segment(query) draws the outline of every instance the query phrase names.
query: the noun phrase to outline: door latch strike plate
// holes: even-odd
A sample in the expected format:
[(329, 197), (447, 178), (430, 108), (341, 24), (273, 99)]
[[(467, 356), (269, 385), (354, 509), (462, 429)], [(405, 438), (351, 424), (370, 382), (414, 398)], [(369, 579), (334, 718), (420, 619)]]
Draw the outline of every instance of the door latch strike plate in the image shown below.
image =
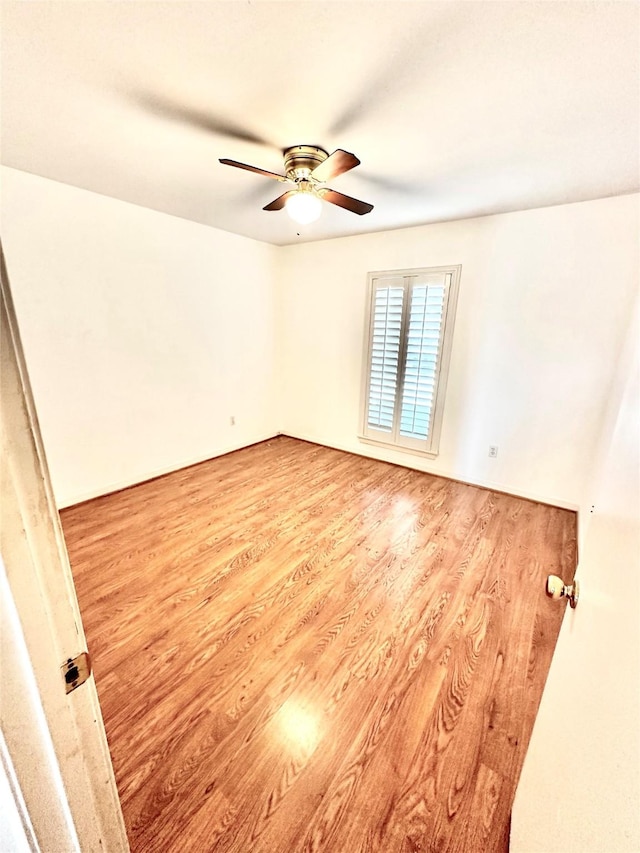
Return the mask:
[(69, 658), (62, 664), (61, 669), (64, 680), (66, 695), (74, 690), (88, 679), (91, 673), (91, 662), (88, 652), (82, 652), (73, 659)]

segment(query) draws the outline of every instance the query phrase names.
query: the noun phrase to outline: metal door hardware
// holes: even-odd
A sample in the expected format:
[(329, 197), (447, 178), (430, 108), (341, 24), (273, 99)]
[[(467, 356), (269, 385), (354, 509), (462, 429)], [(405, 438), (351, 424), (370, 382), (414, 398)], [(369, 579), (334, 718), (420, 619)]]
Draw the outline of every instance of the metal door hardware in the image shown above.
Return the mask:
[(77, 657), (68, 659), (62, 664), (61, 669), (65, 684), (65, 689), (67, 694), (71, 692), (86, 681), (91, 673), (91, 662), (88, 652), (82, 652)]
[(548, 596), (555, 600), (565, 597), (569, 600), (571, 608), (576, 608), (579, 600), (579, 581), (574, 579), (573, 584), (565, 585), (562, 579), (555, 575), (549, 575), (547, 579), (546, 591)]

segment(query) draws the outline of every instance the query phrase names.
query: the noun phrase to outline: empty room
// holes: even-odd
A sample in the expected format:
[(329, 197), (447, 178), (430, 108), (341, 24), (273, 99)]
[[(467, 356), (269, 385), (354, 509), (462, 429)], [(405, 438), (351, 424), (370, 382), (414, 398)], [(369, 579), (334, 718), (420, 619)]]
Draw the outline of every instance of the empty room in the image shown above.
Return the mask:
[(581, 2), (222, 0), (23, 2), (2, 2), (2, 567), (0, 851), (166, 853), (631, 853), (640, 851), (640, 506), (638, 382), (640, 213), (640, 2)]

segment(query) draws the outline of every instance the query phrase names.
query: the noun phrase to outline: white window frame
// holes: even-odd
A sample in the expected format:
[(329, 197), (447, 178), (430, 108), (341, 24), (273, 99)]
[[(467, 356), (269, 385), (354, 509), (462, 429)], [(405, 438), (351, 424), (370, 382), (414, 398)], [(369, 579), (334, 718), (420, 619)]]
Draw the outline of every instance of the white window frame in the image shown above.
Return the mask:
[[(367, 318), (363, 361), (360, 429), (359, 440), (365, 443), (387, 447), (402, 451), (434, 458), (438, 455), (452, 345), (461, 269), (461, 265), (372, 272), (368, 273), (367, 299)], [(400, 407), (406, 366), (407, 344), (407, 330), (411, 288), (415, 284), (422, 284), (429, 278), (440, 279), (445, 288), (445, 303), (443, 308), (442, 325), (436, 375), (435, 405), (429, 434), (425, 440), (400, 435)], [(368, 408), (373, 338), (374, 306), (376, 289), (389, 286), (402, 286), (405, 290), (403, 306), (398, 377), (396, 392), (394, 427), (391, 433), (378, 429), (368, 424)]]

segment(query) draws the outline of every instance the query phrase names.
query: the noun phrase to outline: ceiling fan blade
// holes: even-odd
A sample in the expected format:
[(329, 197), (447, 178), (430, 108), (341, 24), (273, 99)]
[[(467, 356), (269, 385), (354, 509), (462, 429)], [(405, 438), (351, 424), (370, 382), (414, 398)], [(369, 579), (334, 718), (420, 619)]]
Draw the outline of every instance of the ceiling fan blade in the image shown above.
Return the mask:
[(263, 210), (268, 211), (272, 211), (279, 210), (283, 208), (288, 198), (296, 193), (296, 190), (286, 192), (264, 207)]
[(325, 182), (356, 167), (360, 164), (360, 160), (351, 153), (341, 149), (337, 149), (312, 171), (311, 175), (316, 181)]
[(137, 92), (130, 96), (135, 103), (149, 113), (221, 136), (228, 137), (239, 141), (272, 146), (271, 142), (249, 128), (230, 119), (215, 115), (207, 110), (188, 106), (171, 100), (158, 93)]
[[(415, 26), (403, 35), (402, 45), (397, 45), (395, 50), (386, 51), (384, 56), (372, 52), (368, 63), (370, 74), (357, 89), (349, 91), (348, 83), (339, 100), (343, 108), (328, 128), (328, 134), (340, 136), (350, 129), (359, 126), (367, 125), (381, 115), (389, 103), (401, 102), (405, 93), (410, 90), (415, 82), (417, 73), (429, 75), (429, 51), (425, 51), (424, 46), (427, 40), (433, 36), (432, 23), (436, 17), (425, 20), (425, 26)], [(441, 21), (445, 21), (450, 12), (445, 8), (439, 15)], [(408, 55), (414, 58), (415, 62), (407, 62)], [(366, 68), (363, 57), (362, 72)]]
[(283, 182), (289, 181), (287, 177), (272, 172), (233, 160), (228, 159), (219, 159), (219, 162), (222, 164), (239, 168), (259, 174)]
[(316, 191), (324, 200), (360, 215), (368, 214), (373, 209), (373, 205), (348, 196), (328, 188), (320, 188)]

